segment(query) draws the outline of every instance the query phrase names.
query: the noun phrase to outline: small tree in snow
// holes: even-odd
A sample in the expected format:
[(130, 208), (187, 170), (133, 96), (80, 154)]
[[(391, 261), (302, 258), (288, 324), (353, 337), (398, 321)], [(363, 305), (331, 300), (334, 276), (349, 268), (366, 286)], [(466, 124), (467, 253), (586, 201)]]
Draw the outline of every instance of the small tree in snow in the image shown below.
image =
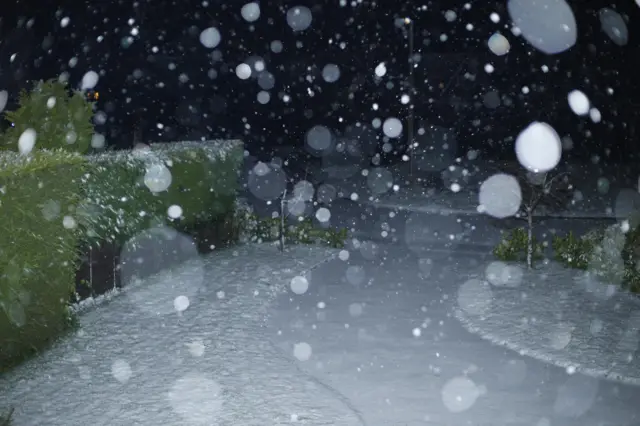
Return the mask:
[(527, 228), (526, 262), (528, 268), (532, 268), (533, 258), (535, 248), (533, 235), (534, 221), (534, 216), (536, 212), (541, 213), (542, 216), (554, 214), (568, 206), (572, 198), (572, 187), (569, 181), (567, 173), (550, 172), (544, 173), (536, 173), (520, 168), (518, 172), (514, 174), (519, 182), (522, 194), (522, 203), (519, 211), (515, 216), (527, 221)]

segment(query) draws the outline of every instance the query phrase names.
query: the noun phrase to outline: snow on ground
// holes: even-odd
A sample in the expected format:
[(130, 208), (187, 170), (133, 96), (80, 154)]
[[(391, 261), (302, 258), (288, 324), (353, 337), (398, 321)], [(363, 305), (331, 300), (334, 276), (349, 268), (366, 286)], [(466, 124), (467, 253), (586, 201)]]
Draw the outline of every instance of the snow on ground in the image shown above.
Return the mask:
[[(81, 316), (79, 331), (40, 356), (0, 378), (1, 406), (15, 406), (13, 426), (40, 425), (181, 425), (259, 426), (299, 424), (320, 425), (360, 425), (357, 415), (338, 394), (318, 381), (303, 374), (265, 338), (264, 322), (269, 302), (293, 278), (327, 260), (334, 251), (309, 247), (295, 247), (283, 255), (272, 246), (252, 246), (216, 253), (179, 269), (159, 274), (84, 312)], [(203, 271), (205, 281), (197, 281)]]
[(588, 375), (640, 385), (640, 347), (640, 298), (618, 290), (616, 286), (598, 282), (587, 274), (565, 269), (552, 263), (531, 271), (524, 270), (518, 265), (507, 265), (500, 262), (494, 262), (487, 267), (487, 272), (479, 274), (462, 285), (458, 297), (458, 307), (454, 314), (468, 330), (492, 342), (549, 363), (565, 368), (570, 372), (578, 371)]
[[(607, 287), (577, 280), (552, 266), (529, 275), (512, 268), (508, 280), (493, 263), (491, 281), (502, 286), (484, 283), (490, 256), (450, 251), (433, 252), (417, 244), (405, 247), (353, 242), (342, 252), (298, 245), (283, 255), (272, 246), (253, 245), (216, 253), (144, 281), (83, 310), (79, 332), (0, 379), (2, 406), (16, 406), (14, 426), (41, 424), (54, 425), (285, 425), (289, 424), (395, 426), (441, 425), (464, 426), (630, 426), (639, 424), (638, 388), (622, 382), (639, 383), (638, 362), (625, 356), (638, 350), (639, 304), (622, 295), (607, 293)], [(532, 358), (487, 342), (474, 334), (523, 352)], [(594, 377), (606, 371), (609, 381)]]
[[(396, 207), (372, 206), (345, 200), (341, 200), (334, 203), (331, 210), (331, 226), (348, 229), (352, 237), (384, 243), (396, 244), (405, 247), (428, 248), (432, 250), (462, 251), (490, 253), (510, 230), (524, 226), (526, 222), (516, 218), (498, 219), (485, 215), (427, 213)], [(579, 236), (598, 227), (603, 227), (615, 223), (615, 219), (585, 219), (539, 218), (535, 220), (533, 233), (538, 240), (551, 243), (553, 235), (566, 235), (569, 231)]]
[[(467, 191), (454, 193), (446, 190), (441, 192), (428, 195), (416, 193), (415, 191), (408, 191), (390, 192), (366, 202), (374, 206), (390, 208), (399, 207), (412, 211), (445, 215), (480, 215), (477, 210), (478, 204), (478, 193), (474, 191)], [(576, 203), (575, 207), (559, 212), (544, 211), (541, 207), (534, 213), (534, 217), (583, 218), (617, 218), (612, 207), (614, 203), (607, 199), (599, 197), (594, 199), (589, 204), (583, 203)]]
[[(348, 179), (340, 179), (328, 180), (329, 184), (335, 186), (340, 194), (340, 198), (350, 199), (356, 193), (358, 201), (373, 206), (390, 208), (399, 207), (412, 211), (453, 215), (477, 215), (478, 199), (478, 189), (481, 183), (493, 174), (502, 169), (498, 166), (478, 161), (469, 164), (479, 169), (475, 174), (463, 178), (461, 171), (465, 166), (457, 165), (455, 171), (447, 171), (442, 175), (436, 171), (429, 173), (415, 172), (410, 176), (407, 162), (387, 167), (369, 168), (367, 177), (360, 173)], [(536, 216), (582, 218), (626, 218), (630, 209), (640, 207), (640, 198), (635, 178), (624, 168), (613, 168), (591, 164), (583, 165), (568, 164), (558, 168), (558, 172), (570, 172), (571, 180), (575, 188), (575, 199), (566, 211), (556, 212), (545, 212), (541, 206), (536, 212)], [(461, 185), (458, 192), (452, 192), (450, 182), (459, 181)], [(425, 184), (416, 183), (417, 179), (427, 180)], [(392, 189), (393, 185), (397, 185), (397, 189)]]
[[(466, 282), (489, 264), (490, 257), (457, 253), (444, 254), (413, 248), (412, 252), (401, 247), (367, 243), (351, 249), (347, 260), (345, 255), (312, 271), (306, 292), (290, 292), (278, 296), (270, 316), (268, 330), (278, 347), (304, 370), (343, 394), (361, 412), (369, 426), (407, 426), (430, 425), (476, 426), (575, 426), (636, 425), (640, 423), (640, 411), (637, 406), (638, 388), (578, 374), (569, 374), (565, 370), (488, 343), (465, 330), (453, 316), (461, 301), (469, 309), (484, 307), (490, 307), (492, 326), (503, 319), (510, 331), (510, 316), (500, 316), (502, 305), (510, 301), (497, 290), (490, 295), (486, 286), (479, 292)], [(532, 303), (526, 313), (529, 320), (529, 334), (515, 323), (509, 337), (521, 343), (528, 334), (539, 336), (530, 345), (547, 343), (543, 338), (545, 334), (553, 341), (561, 339), (532, 320), (550, 314), (533, 298), (543, 296), (543, 292), (527, 292)], [(627, 322), (615, 324), (615, 315), (602, 313), (601, 320), (607, 331), (613, 328), (623, 329)], [(579, 310), (566, 318), (583, 329), (594, 310), (586, 309), (586, 318), (579, 317)], [(590, 347), (593, 351), (598, 343), (609, 345), (607, 339), (595, 336)], [(519, 288), (503, 290), (520, 293), (528, 286), (523, 281)], [(589, 362), (588, 356), (577, 353), (574, 359)], [(601, 348), (597, 351), (605, 358), (609, 353)], [(562, 287), (554, 281), (545, 284)]]

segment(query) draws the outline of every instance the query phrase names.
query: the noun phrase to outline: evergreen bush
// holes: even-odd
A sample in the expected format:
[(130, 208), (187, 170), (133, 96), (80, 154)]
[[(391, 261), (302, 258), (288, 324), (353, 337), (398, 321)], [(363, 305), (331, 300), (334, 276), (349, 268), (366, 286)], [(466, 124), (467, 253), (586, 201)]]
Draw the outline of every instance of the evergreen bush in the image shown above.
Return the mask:
[(22, 91), (19, 98), (19, 108), (14, 111), (6, 111), (5, 116), (6, 120), (13, 124), (4, 131), (0, 143), (0, 149), (14, 151), (18, 151), (18, 142), (22, 134), (28, 129), (33, 129), (36, 133), (35, 149), (55, 150), (59, 149), (71, 152), (86, 153), (89, 149), (94, 130), (92, 122), (93, 114), (93, 104), (87, 100), (82, 92), (70, 91), (65, 83), (54, 80), (36, 83), (32, 91)]
[(629, 220), (606, 227), (599, 227), (578, 238), (570, 233), (564, 237), (555, 237), (553, 242), (554, 256), (558, 262), (569, 268), (588, 270), (591, 275), (603, 283), (614, 284), (633, 293), (640, 293), (640, 227), (629, 227)]
[(554, 259), (566, 267), (570, 268), (586, 270), (588, 268), (594, 252), (595, 247), (598, 241), (591, 238), (577, 237), (570, 231), (566, 236), (554, 236), (552, 243), (552, 247), (554, 252)]
[(620, 286), (624, 283), (625, 267), (623, 259), (623, 252), (626, 236), (619, 224), (615, 224), (605, 228), (602, 232), (602, 236), (599, 240), (595, 240), (593, 250), (589, 258), (588, 267), (589, 273), (599, 281)]
[[(508, 235), (503, 238), (493, 251), (494, 256), (498, 259), (507, 262), (526, 262), (529, 241), (527, 229), (523, 228), (514, 228)], [(537, 242), (535, 236), (532, 236), (533, 260), (539, 260), (543, 258), (543, 248), (541, 244)]]
[(640, 293), (640, 226), (636, 226), (636, 227), (629, 229), (626, 235), (624, 246), (622, 250), (622, 258), (624, 265), (624, 269), (623, 288), (624, 288), (634, 293)]
[(75, 323), (69, 311), (67, 301), (75, 289), (75, 275), (79, 254), (77, 249), (80, 235), (75, 216), (75, 209), (81, 194), (81, 177), (85, 170), (86, 161), (83, 156), (58, 152), (38, 152), (28, 156), (6, 154), (0, 157), (0, 215), (3, 219), (0, 223), (0, 321), (0, 371), (7, 369), (16, 363), (38, 351), (60, 336)]
[[(236, 221), (240, 236), (240, 241), (246, 243), (254, 242), (261, 243), (279, 242), (280, 234), (281, 221), (279, 217), (271, 218), (259, 218), (246, 203), (240, 201), (236, 211)], [(329, 228), (325, 229), (315, 227), (312, 220), (307, 218), (300, 220), (286, 226), (285, 233), (285, 244), (319, 244), (335, 248), (343, 248), (347, 238), (347, 229), (333, 229)]]

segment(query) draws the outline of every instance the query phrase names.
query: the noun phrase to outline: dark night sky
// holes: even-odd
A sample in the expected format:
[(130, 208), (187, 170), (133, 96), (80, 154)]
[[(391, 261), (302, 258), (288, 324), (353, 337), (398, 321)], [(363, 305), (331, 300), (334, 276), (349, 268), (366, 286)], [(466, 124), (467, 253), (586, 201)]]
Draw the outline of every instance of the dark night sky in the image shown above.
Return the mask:
[[(254, 23), (245, 22), (239, 12), (245, 1), (83, 1), (66, 0), (49, 7), (37, 0), (20, 1), (12, 11), (3, 5), (0, 52), (0, 84), (14, 94), (31, 79), (53, 78), (67, 71), (74, 86), (88, 70), (103, 71), (98, 87), (102, 99), (97, 107), (111, 119), (105, 132), (121, 129), (121, 135), (108, 138), (112, 143), (128, 147), (134, 123), (142, 118), (147, 140), (176, 140), (233, 136), (244, 139), (251, 150), (276, 143), (303, 144), (305, 132), (318, 123), (340, 132), (357, 122), (369, 124), (374, 117), (407, 117), (408, 110), (399, 100), (408, 67), (408, 41), (394, 25), (394, 17), (409, 16), (415, 20), (415, 52), (422, 55), (415, 76), (416, 85), (415, 110), (425, 123), (452, 128), (461, 142), (462, 154), (469, 146), (496, 153), (500, 143), (534, 120), (549, 121), (559, 133), (583, 142), (583, 150), (574, 150), (575, 155), (601, 154), (609, 147), (615, 160), (630, 159), (629, 153), (637, 150), (635, 102), (640, 102), (636, 71), (631, 63), (638, 53), (639, 36), (632, 23), (640, 19), (640, 8), (632, 1), (571, 1), (579, 26), (578, 44), (563, 54), (548, 56), (538, 52), (521, 38), (513, 37), (504, 25), (509, 22), (505, 2), (447, 0), (428, 2), (426, 11), (417, 11), (414, 1), (363, 3), (342, 8), (339, 1), (260, 1), (261, 17)], [(263, 106), (257, 101), (258, 79), (240, 80), (235, 74), (235, 66), (253, 56), (261, 57), (275, 80), (270, 102)], [(623, 48), (610, 41), (600, 28), (597, 11), (605, 6), (629, 17), (630, 41)], [(577, 87), (585, 91), (603, 113), (603, 122), (596, 124), (572, 114), (567, 106), (566, 94)], [(313, 23), (308, 31), (294, 33), (285, 21), (288, 8), (306, 4), (313, 11)], [(508, 55), (498, 58), (487, 49), (487, 40), (497, 29), (508, 35), (513, 47)], [(223, 40), (213, 53), (199, 42), (200, 31), (213, 25), (220, 30)], [(513, 101), (492, 110), (483, 106), (483, 96), (492, 89)], [(322, 81), (321, 70), (328, 62), (340, 66), (341, 76), (335, 84)], [(384, 60), (391, 78), (376, 83), (373, 70)], [(140, 32), (128, 48), (121, 44), (135, 26)], [(271, 53), (270, 44), (274, 39), (284, 42), (283, 53)], [(458, 18), (452, 23), (443, 18), (446, 10), (456, 11)], [(501, 14), (500, 25), (489, 20), (491, 11)], [(486, 63), (494, 64), (496, 71), (489, 75), (482, 69)], [(69, 16), (70, 24), (62, 29), (60, 21)], [(528, 96), (522, 96), (522, 86), (532, 89)], [(465, 72), (476, 76), (474, 81), (464, 78)], [(544, 64), (552, 70), (546, 74), (540, 70)], [(69, 65), (71, 58), (78, 58), (74, 68)], [(448, 36), (446, 43), (439, 40), (442, 33)], [(613, 96), (606, 93), (608, 86), (615, 90)], [(371, 110), (374, 103), (379, 104), (379, 111)], [(471, 22), (472, 32), (464, 27)], [(465, 2), (473, 6), (465, 11)]]

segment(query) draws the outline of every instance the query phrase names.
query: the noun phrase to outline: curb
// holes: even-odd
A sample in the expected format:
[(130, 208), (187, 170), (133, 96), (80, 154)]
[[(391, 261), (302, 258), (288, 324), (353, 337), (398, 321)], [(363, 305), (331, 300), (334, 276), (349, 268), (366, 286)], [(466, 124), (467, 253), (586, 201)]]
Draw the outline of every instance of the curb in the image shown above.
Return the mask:
[[(444, 207), (424, 207), (413, 204), (406, 204), (383, 202), (379, 202), (366, 200), (361, 202), (364, 205), (375, 208), (392, 209), (410, 212), (446, 216), (484, 216), (491, 217), (470, 209), (466, 210)], [(534, 214), (534, 219), (559, 219), (574, 220), (597, 221), (604, 221), (615, 222), (621, 219), (613, 215), (597, 215), (593, 214), (577, 215), (564, 215), (560, 213), (556, 214), (551, 213), (545, 214)]]
[[(628, 385), (640, 386), (640, 378), (620, 375), (611, 371), (611, 369), (607, 370), (581, 366), (579, 363), (574, 363), (567, 361), (560, 360), (555, 357), (537, 349), (532, 349), (522, 345), (499, 338), (493, 333), (488, 331), (481, 327), (474, 324), (473, 320), (460, 309), (454, 308), (454, 315), (467, 331), (497, 346), (503, 347), (523, 355), (554, 366), (566, 369), (568, 374), (580, 373), (586, 376), (598, 379), (603, 379), (611, 382), (627, 384)], [(573, 369), (573, 373), (568, 372)]]
[[(294, 272), (292, 267), (292, 273), (296, 275), (293, 276), (303, 276), (308, 274), (319, 267), (325, 264), (338, 258), (339, 251), (338, 249), (326, 248), (327, 252), (330, 253), (327, 258), (312, 265), (304, 269)], [(271, 303), (281, 294), (286, 291), (287, 286), (289, 282), (283, 282), (270, 287), (270, 298), (269, 303)], [(267, 313), (264, 319), (266, 322)], [(316, 244), (314, 247), (318, 247)]]
[[(435, 244), (432, 242), (425, 240), (423, 245), (420, 247), (425, 251), (448, 253), (457, 253), (472, 254), (486, 256), (491, 255), (495, 246), (489, 245), (466, 243), (456, 243), (449, 247), (439, 244)], [(417, 244), (408, 245), (404, 240), (397, 237), (388, 237), (386, 238), (379, 235), (372, 235), (364, 231), (349, 232), (348, 238), (363, 241), (371, 241), (378, 244), (386, 244), (396, 246), (401, 245), (407, 248), (417, 247)]]

